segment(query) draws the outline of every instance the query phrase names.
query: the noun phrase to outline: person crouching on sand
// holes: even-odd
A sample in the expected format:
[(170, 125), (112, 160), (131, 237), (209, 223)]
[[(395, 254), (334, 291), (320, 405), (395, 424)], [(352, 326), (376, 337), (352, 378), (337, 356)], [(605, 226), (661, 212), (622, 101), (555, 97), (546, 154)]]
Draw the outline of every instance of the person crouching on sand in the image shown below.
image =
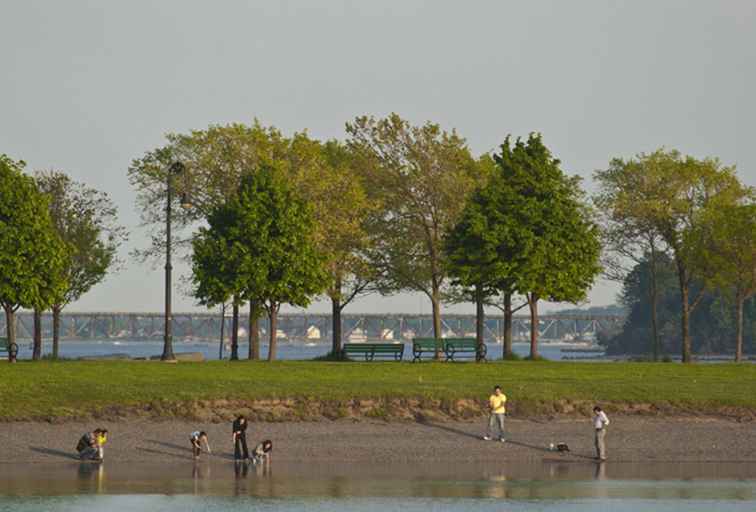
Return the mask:
[(203, 431), (196, 431), (191, 434), (190, 440), (192, 447), (193, 452), (195, 459), (199, 459), (201, 451), (201, 444), (204, 442), (207, 453), (210, 454), (211, 452), (207, 433)]
[(265, 461), (269, 461), (271, 456), (272, 450), (272, 440), (264, 440), (255, 447), (252, 453), (252, 460), (253, 464), (261, 463)]
[(81, 460), (85, 460), (102, 461), (104, 457), (104, 453), (103, 446), (107, 440), (108, 431), (106, 429), (98, 428), (91, 432), (87, 433), (82, 436), (77, 444), (76, 449)]
[(505, 405), (507, 398), (502, 392), (500, 386), (494, 386), (494, 392), (489, 398), (490, 417), (489, 418), (488, 433), (482, 438), (485, 440), (492, 440), (494, 436), (493, 432), (495, 427), (498, 427), (498, 440), (505, 443), (504, 430), (504, 421), (506, 410)]
[(605, 444), (606, 428), (610, 422), (607, 416), (599, 406), (595, 406), (593, 409), (594, 417), (593, 415), (594, 439), (597, 457), (596, 458), (601, 461), (606, 460), (606, 448)]
[(250, 458), (247, 445), (246, 438), (247, 420), (242, 414), (233, 422), (232, 429), (232, 440), (234, 444), (234, 457), (235, 461), (239, 461)]

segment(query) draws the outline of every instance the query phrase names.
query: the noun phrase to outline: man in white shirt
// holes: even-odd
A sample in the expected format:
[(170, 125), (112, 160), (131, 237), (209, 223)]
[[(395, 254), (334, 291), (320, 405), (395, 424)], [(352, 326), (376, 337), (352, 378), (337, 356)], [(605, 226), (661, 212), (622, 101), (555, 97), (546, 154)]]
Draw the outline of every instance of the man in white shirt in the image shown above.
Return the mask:
[(606, 450), (605, 443), (606, 427), (610, 422), (607, 416), (599, 406), (595, 406), (593, 409), (594, 414), (593, 419), (593, 424), (595, 432), (595, 444), (598, 460), (602, 461), (606, 460)]

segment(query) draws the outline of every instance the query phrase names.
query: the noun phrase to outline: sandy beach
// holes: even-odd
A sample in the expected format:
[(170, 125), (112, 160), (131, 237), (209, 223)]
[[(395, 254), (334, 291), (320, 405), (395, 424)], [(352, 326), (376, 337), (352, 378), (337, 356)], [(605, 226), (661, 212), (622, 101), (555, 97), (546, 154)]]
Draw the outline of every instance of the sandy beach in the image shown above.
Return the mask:
[[(560, 461), (589, 462), (594, 457), (591, 424), (587, 419), (535, 420), (507, 419), (507, 443), (483, 442), (484, 421), (423, 423), (343, 420), (312, 422), (250, 423), (248, 438), (250, 446), (264, 438), (274, 441), (274, 461), (284, 463), (310, 462), (391, 464), (395, 463), (452, 462), (481, 463)], [(211, 463), (231, 461), (232, 457), (230, 424), (199, 424), (176, 421), (124, 420), (117, 422), (87, 423), (63, 423), (13, 422), (0, 424), (0, 441), (4, 448), (0, 454), (0, 463), (42, 463), (71, 462), (75, 460), (74, 448), (80, 436), (89, 429), (101, 426), (109, 429), (110, 437), (105, 449), (106, 461), (186, 465), (192, 461), (189, 440), (190, 432), (201, 429), (209, 433), (213, 454), (201, 456)], [(756, 462), (756, 423), (731, 421), (713, 418), (614, 416), (607, 436), (609, 462)], [(547, 445), (552, 442), (566, 442), (572, 451), (565, 454), (550, 452)]]

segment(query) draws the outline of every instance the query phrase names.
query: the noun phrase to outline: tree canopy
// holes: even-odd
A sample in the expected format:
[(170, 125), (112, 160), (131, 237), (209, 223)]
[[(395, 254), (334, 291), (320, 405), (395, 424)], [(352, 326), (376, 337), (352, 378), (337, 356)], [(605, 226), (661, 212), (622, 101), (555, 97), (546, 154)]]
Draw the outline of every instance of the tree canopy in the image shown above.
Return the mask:
[[(612, 160), (608, 169), (596, 172), (595, 177), (601, 188), (602, 197), (611, 208), (615, 217), (627, 219), (634, 224), (659, 235), (670, 252), (676, 268), (681, 298), (681, 346), (683, 363), (692, 361), (692, 347), (689, 326), (690, 315), (702, 300), (706, 289), (705, 269), (696, 264), (700, 251), (705, 250), (698, 242), (702, 238), (693, 236), (710, 211), (727, 207), (739, 203), (747, 194), (747, 190), (737, 179), (734, 167), (723, 166), (717, 159), (707, 158), (702, 160), (689, 156), (684, 156), (674, 150), (660, 149), (650, 154), (641, 154), (630, 160), (616, 159)], [(701, 284), (691, 296), (692, 285), (695, 281)]]
[(217, 304), (232, 296), (265, 304), (271, 321), (269, 360), (275, 359), (276, 345), (275, 320), (281, 304), (286, 303), (296, 306), (307, 306), (314, 295), (320, 293), (327, 284), (327, 275), (323, 267), (324, 257), (318, 252), (313, 239), (314, 225), (310, 208), (293, 190), (282, 173), (271, 167), (263, 166), (243, 176), (237, 193), (210, 213), (207, 228), (201, 228), (194, 239), (193, 271), (196, 296), (205, 304)]
[(584, 299), (600, 269), (599, 258), (601, 249), (598, 229), (585, 202), (579, 178), (566, 176), (560, 168), (560, 161), (552, 156), (539, 134), (531, 134), (526, 141), (518, 139), (513, 143), (508, 136), (494, 157), (498, 167), (487, 187), (473, 197), (484, 207), (487, 227), (500, 260), (494, 270), (499, 289), (527, 295), (531, 311), (531, 358), (538, 358), (537, 343), (538, 325), (537, 302), (542, 299), (558, 302), (578, 302)]
[(443, 238), (458, 220), (468, 196), (480, 181), (479, 168), (471, 155), (464, 139), (455, 132), (446, 132), (438, 125), (429, 122), (421, 126), (413, 126), (395, 113), (383, 119), (362, 116), (347, 124), (348, 144), (359, 158), (359, 169), (364, 178), (370, 199), (380, 205), (381, 209), (369, 219), (368, 224), (372, 242), (369, 254), (371, 265), (375, 270), (384, 293), (405, 290), (420, 291), (430, 299), (433, 310), (435, 337), (441, 337), (440, 307), (443, 288), (447, 281), (448, 271), (443, 252)]
[(64, 294), (67, 284), (64, 270), (67, 263), (69, 248), (57, 235), (49, 210), (49, 199), (39, 191), (33, 178), (23, 173), (24, 162), (13, 160), (5, 155), (0, 155), (0, 302), (5, 310), (9, 344), (15, 342), (15, 311), (20, 307), (43, 310), (49, 307)]

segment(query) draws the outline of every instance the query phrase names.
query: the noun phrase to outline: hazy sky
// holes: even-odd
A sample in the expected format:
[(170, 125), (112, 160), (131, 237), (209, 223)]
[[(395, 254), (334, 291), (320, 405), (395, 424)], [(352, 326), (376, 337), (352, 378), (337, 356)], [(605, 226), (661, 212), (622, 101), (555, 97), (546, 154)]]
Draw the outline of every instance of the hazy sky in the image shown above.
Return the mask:
[[(130, 160), (163, 143), (164, 133), (205, 127), (211, 123), (249, 122), (255, 117), (288, 133), (306, 128), (314, 138), (344, 137), (344, 123), (360, 114), (384, 115), (394, 111), (416, 123), (431, 120), (460, 131), (476, 154), (495, 148), (506, 135), (542, 131), (546, 143), (563, 162), (565, 171), (587, 177), (615, 156), (627, 157), (665, 145), (699, 157), (718, 156), (727, 164), (736, 164), (743, 181), (756, 185), (756, 35), (756, 1), (416, 1), (202, 1), (63, 1), (1, 0), (0, 7), (0, 152), (28, 162), (28, 169), (59, 169), (112, 195), (132, 236), (123, 253), (146, 243), (126, 174)], [(70, 309), (122, 311), (161, 310), (163, 302), (163, 270), (146, 268), (129, 259), (127, 267), (94, 289)], [(361, 312), (430, 312), (426, 298), (408, 294), (390, 298), (368, 297), (349, 309)], [(599, 281), (590, 296), (594, 304), (613, 303), (618, 287)], [(192, 299), (176, 294), (174, 310), (195, 308)]]

